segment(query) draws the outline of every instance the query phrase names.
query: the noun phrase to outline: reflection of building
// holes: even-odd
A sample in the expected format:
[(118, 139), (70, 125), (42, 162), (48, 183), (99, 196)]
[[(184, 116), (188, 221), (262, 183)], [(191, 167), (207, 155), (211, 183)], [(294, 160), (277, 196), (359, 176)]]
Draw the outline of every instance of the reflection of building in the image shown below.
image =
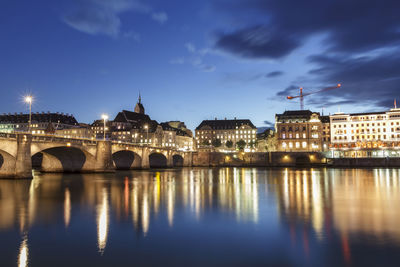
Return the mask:
[[(400, 147), (400, 108), (394, 108), (389, 111), (384, 112), (358, 113), (349, 114), (339, 113), (330, 116), (331, 136), (332, 149), (350, 149), (355, 148), (362, 149), (372, 149), (387, 148)], [(379, 153), (383, 155), (384, 151), (375, 151), (377, 157)], [(371, 150), (370, 154), (362, 155), (360, 156), (372, 156), (373, 151)], [(353, 150), (353, 154), (357, 153)]]
[[(47, 133), (46, 129), (52, 128), (51, 133), (54, 133), (54, 130), (59, 130), (71, 128), (79, 126), (76, 120), (73, 115), (61, 113), (52, 113), (48, 112), (46, 113), (42, 112), (32, 113), (31, 130), (33, 134), (43, 134)], [(0, 115), (0, 132), (21, 132), (28, 131), (29, 114), (16, 113), (14, 114), (9, 113), (7, 114)]]
[[(196, 135), (196, 139), (198, 147), (210, 147), (213, 141), (217, 139), (221, 141), (220, 149), (227, 150), (236, 150), (236, 145), (241, 139), (245, 142), (247, 149), (254, 149), (256, 141), (256, 128), (250, 120), (246, 119), (239, 119), (239, 120), (235, 118), (234, 120), (226, 120), (228, 119), (220, 120), (203, 120), (199, 126), (195, 130)], [(228, 140), (232, 142), (232, 146), (228, 148), (227, 144)]]
[(278, 138), (278, 151), (321, 151), (322, 147), (322, 125), (320, 113), (314, 113), (309, 110), (296, 110), (294, 111), (286, 111), (282, 114), (276, 114), (276, 122), (275, 126)]
[(398, 226), (400, 219), (400, 171), (395, 169), (357, 169), (335, 170), (292, 170), (286, 169), (283, 177), (276, 179), (277, 185), (277, 194), (280, 212), (288, 223), (295, 225), (299, 222), (310, 225), (320, 239), (327, 235), (325, 233), (337, 228), (341, 235), (357, 234), (374, 235), (380, 237), (390, 236), (400, 241), (400, 230)]

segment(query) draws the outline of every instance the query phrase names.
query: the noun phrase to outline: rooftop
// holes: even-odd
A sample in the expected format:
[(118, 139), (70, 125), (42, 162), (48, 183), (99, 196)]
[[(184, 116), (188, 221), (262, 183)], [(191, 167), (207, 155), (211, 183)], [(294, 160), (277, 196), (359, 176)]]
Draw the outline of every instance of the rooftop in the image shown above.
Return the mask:
[[(52, 113), (48, 112), (46, 113), (44, 112), (40, 113), (36, 112), (38, 113), (32, 113), (32, 122), (38, 123), (49, 122), (64, 124), (71, 125), (78, 125), (78, 123), (74, 116), (70, 114), (58, 113)], [(4, 114), (0, 115), (0, 123), (28, 123), (29, 119), (29, 114), (17, 113), (13, 113), (15, 114), (7, 113), (9, 114)]]
[(256, 129), (256, 128), (252, 122), (248, 119), (237, 119), (231, 120), (223, 119), (225, 120), (220, 120), (214, 119), (216, 120), (203, 120), (200, 125), (195, 130), (199, 130), (206, 126), (212, 127), (210, 128), (214, 130), (221, 129), (236, 129), (236, 127), (239, 127), (243, 125), (247, 125), (254, 129)]

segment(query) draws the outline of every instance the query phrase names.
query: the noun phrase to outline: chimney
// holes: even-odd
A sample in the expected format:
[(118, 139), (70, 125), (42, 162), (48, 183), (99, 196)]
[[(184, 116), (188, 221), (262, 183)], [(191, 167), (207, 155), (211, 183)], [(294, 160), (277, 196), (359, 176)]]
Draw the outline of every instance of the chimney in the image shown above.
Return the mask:
[(215, 120), (217, 120), (217, 117), (215, 117)]
[(235, 120), (238, 118), (234, 117), (234, 121)]

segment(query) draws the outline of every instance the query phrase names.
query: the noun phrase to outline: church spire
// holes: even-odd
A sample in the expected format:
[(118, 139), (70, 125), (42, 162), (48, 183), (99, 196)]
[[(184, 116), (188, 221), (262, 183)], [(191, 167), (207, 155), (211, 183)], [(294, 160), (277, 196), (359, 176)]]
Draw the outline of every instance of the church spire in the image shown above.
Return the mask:
[(145, 110), (141, 102), (141, 95), (139, 91), (138, 103), (137, 101), (137, 103), (134, 110), (135, 113), (145, 114)]

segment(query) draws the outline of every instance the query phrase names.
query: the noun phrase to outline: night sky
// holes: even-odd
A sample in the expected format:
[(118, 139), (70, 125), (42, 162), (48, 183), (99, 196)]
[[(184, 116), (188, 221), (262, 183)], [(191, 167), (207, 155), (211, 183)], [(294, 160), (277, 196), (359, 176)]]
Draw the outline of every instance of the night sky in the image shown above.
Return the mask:
[(27, 112), (27, 107), (22, 100), (23, 95), (31, 92), (34, 96), (33, 112), (46, 111), (72, 113), (81, 122), (91, 123), (104, 112), (113, 117), (122, 109), (133, 110), (140, 90), (147, 114), (157, 121), (180, 120), (193, 129), (204, 119), (223, 118), (250, 118), (257, 127), (268, 126), (274, 119), (274, 115), (288, 109), (299, 109), (298, 101), (285, 99), (288, 94), (297, 94), (300, 85), (307, 93), (342, 82), (342, 88), (310, 96), (305, 101), (306, 108), (320, 112), (324, 108), (326, 114), (339, 110), (346, 112), (381, 111), (392, 107), (394, 97), (400, 99), (400, 0), (311, 0), (307, 1), (283, 0), (154, 0), (150, 1), (124, 0), (0, 0), (0, 113)]

